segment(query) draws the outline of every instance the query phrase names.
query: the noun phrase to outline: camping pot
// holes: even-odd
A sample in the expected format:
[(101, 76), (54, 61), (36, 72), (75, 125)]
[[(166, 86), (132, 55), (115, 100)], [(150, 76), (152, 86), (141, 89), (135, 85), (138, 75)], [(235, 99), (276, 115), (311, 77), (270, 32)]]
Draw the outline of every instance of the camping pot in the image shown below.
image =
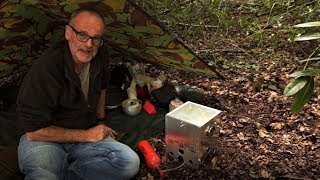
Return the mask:
[(175, 109), (179, 106), (183, 104), (183, 102), (177, 98), (173, 100), (172, 99), (169, 105), (169, 111), (171, 111)]
[(140, 100), (136, 99), (128, 99), (124, 101), (123, 100), (122, 105), (121, 103), (124, 113), (125, 113), (132, 116), (136, 115), (140, 113), (142, 108), (142, 102)]

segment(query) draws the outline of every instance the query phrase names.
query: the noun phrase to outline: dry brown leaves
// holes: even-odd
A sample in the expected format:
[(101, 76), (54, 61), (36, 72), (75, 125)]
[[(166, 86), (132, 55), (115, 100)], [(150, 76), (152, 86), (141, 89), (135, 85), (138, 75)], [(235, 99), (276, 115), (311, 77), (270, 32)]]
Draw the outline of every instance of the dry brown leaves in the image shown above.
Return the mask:
[[(315, 99), (311, 100), (300, 113), (290, 113), (290, 107), (292, 102), (292, 98), (282, 96), (283, 87), (289, 82), (288, 73), (293, 68), (289, 66), (275, 66), (266, 61), (260, 69), (254, 74), (248, 70), (238, 69), (225, 69), (220, 71), (226, 79), (208, 78), (194, 73), (180, 72), (171, 69), (150, 67), (149, 74), (158, 74), (164, 70), (168, 76), (168, 81), (175, 81), (182, 85), (188, 85), (204, 93), (205, 97), (199, 103), (222, 110), (226, 112), (223, 118), (223, 127), (220, 132), (218, 158), (213, 160), (216, 164), (214, 169), (209, 165), (204, 165), (195, 171), (185, 167), (167, 174), (166, 178), (171, 179), (191, 178), (238, 179), (266, 178), (309, 179), (320, 179), (320, 106)], [(171, 168), (179, 165), (180, 163), (163, 158), (163, 168)], [(162, 134), (157, 137), (161, 142), (158, 146), (157, 150), (163, 157), (165, 145)], [(282, 52), (288, 56), (286, 62), (291, 58), (289, 52)], [(151, 178), (141, 174), (139, 174), (146, 179)], [(249, 76), (253, 76), (253, 80), (248, 79)], [(157, 173), (153, 173), (153, 176), (157, 177)], [(148, 173), (150, 170), (145, 169)]]

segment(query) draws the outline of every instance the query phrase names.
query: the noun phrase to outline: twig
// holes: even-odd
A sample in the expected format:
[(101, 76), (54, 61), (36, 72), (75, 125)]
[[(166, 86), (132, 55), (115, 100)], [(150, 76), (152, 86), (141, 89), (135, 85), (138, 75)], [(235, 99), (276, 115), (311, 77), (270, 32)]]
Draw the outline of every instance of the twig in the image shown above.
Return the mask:
[[(313, 0), (315, 1), (308, 2), (302, 5), (300, 5), (305, 7), (308, 6), (308, 5), (313, 3), (317, 1), (318, 0)], [(287, 12), (282, 14), (282, 15), (287, 14), (292, 11), (300, 7), (300, 6), (298, 6), (294, 8), (289, 10), (289, 12), (287, 9)]]
[[(213, 28), (217, 28), (221, 26), (210, 25), (206, 25), (196, 24), (180, 23), (182, 22), (178, 23), (174, 23), (177, 25), (186, 26), (194, 27), (198, 27)], [(162, 23), (168, 24), (171, 22), (165, 21), (159, 21)]]
[[(245, 50), (244, 49), (239, 47), (238, 45), (233, 43), (227, 42), (228, 43), (233, 46), (237, 48), (242, 51), (249, 56), (254, 59), (254, 57)], [(230, 38), (229, 41), (232, 41)]]
[(277, 111), (264, 112), (260, 112), (254, 113), (254, 115), (258, 115), (269, 114), (278, 113), (282, 113), (289, 112), (289, 110), (279, 110)]
[(167, 172), (176, 170), (182, 167), (183, 165), (184, 167), (185, 162), (182, 163), (182, 164), (177, 167), (164, 170), (161, 171), (163, 172)]
[(270, 22), (270, 18), (272, 14), (271, 14), (273, 10), (276, 3), (273, 3), (273, 4), (271, 8), (269, 13), (267, 22), (265, 26), (260, 30), (262, 30), (266, 29), (268, 27)]
[(235, 53), (246, 53), (242, 50), (228, 49), (202, 49), (200, 50), (196, 50), (196, 53), (207, 52), (220, 52)]
[[(308, 58), (309, 59), (315, 54), (318, 49), (319, 49), (320, 45), (317, 46), (317, 47)], [(303, 69), (304, 71), (306, 69), (308, 65), (310, 60), (306, 61), (306, 63)]]

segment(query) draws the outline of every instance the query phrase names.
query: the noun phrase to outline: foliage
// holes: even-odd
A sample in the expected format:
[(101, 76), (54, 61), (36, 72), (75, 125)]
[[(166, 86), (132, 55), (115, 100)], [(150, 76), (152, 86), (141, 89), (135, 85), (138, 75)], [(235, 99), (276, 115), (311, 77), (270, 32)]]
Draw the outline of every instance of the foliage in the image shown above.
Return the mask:
[(240, 1), (230, 0), (212, 0), (214, 1), (201, 0), (137, 0), (138, 3), (157, 19), (158, 19), (164, 24), (172, 29), (178, 29), (180, 34), (184, 37), (187, 37), (191, 35), (207, 33), (222, 34), (226, 37), (234, 32), (229, 30), (235, 28), (240, 29), (242, 28), (244, 33), (251, 39), (255, 41), (261, 41), (268, 40), (268, 36), (271, 28), (275, 28), (280, 30), (284, 29), (289, 32), (290, 28), (286, 18), (293, 17), (301, 21), (307, 21), (310, 19), (315, 19), (320, 11), (320, 6), (317, 1), (306, 2), (305, 0), (267, 0), (263, 1), (259, 0), (244, 0)]
[[(316, 76), (320, 76), (320, 69), (311, 67), (307, 68), (309, 61), (318, 60), (320, 59), (320, 57), (312, 57), (315, 53), (316, 51), (309, 56), (309, 58), (301, 61), (306, 63), (303, 71), (298, 71), (290, 75), (291, 77), (295, 78), (292, 82), (287, 85), (284, 91), (284, 95), (286, 96), (290, 96), (295, 95), (295, 98), (293, 103), (291, 107), (291, 111), (295, 112), (300, 111), (310, 98), (314, 89), (314, 77)], [(320, 39), (320, 33), (316, 32), (314, 33), (302, 35), (299, 36), (294, 39), (296, 41), (304, 41)], [(295, 25), (294, 27), (308, 28), (309, 27), (316, 27), (320, 26), (320, 22), (316, 21), (317, 22), (309, 22)]]
[[(314, 1), (298, 0), (244, 0), (240, 1), (232, 0), (215, 0), (211, 1), (203, 0), (165, 0), (161, 1), (157, 0), (138, 0), (139, 3), (164, 24), (172, 29), (177, 29), (185, 41), (192, 39), (189, 46), (197, 51), (202, 52), (201, 47), (201, 41), (197, 47), (194, 36), (202, 39), (213, 37), (217, 40), (230, 42), (237, 52), (241, 51), (254, 58), (259, 58), (259, 51), (257, 55), (253, 54), (257, 48), (267, 48), (270, 52), (275, 51), (281, 46), (295, 46), (294, 41), (300, 41), (320, 39), (319, 27), (320, 22), (315, 22), (300, 24), (302, 22), (307, 22), (313, 19), (319, 19), (320, 9), (320, 2), (315, 0)], [(295, 99), (291, 108), (293, 112), (299, 111), (310, 98), (314, 88), (314, 79), (318, 74), (317, 70), (313, 68), (308, 68), (310, 61), (318, 61), (320, 57), (313, 57), (313, 55), (306, 60), (300, 61), (306, 64), (304, 70), (292, 75), (297, 75), (300, 73), (301, 76), (295, 76), (293, 81), (288, 85), (284, 91), (284, 96), (291, 96), (295, 95)], [(216, 62), (222, 58), (215, 58), (215, 50), (220, 49), (225, 50), (217, 43), (209, 40), (209, 45), (204, 52), (211, 52), (203, 54), (214, 66), (221, 62)], [(232, 67), (240, 69), (246, 69), (252, 64), (245, 59), (236, 58), (231, 60), (227, 59), (224, 61), (231, 61), (222, 63), (224, 68)], [(305, 33), (311, 31), (300, 27), (313, 27), (311, 34)], [(298, 34), (304, 34), (306, 35), (296, 36)], [(257, 68), (262, 65), (256, 64)], [(299, 24), (294, 26), (291, 24)], [(214, 34), (210, 36), (208, 34)]]

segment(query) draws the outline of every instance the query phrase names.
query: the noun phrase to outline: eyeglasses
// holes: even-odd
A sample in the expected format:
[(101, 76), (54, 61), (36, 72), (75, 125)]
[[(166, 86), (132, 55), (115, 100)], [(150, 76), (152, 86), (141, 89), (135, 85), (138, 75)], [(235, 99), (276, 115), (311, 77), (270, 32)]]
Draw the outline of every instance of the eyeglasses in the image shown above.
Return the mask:
[(93, 37), (92, 37), (87, 34), (86, 33), (77, 31), (75, 28), (70, 25), (68, 25), (76, 34), (77, 41), (78, 40), (82, 42), (86, 42), (90, 39), (91, 39), (93, 44), (96, 46), (101, 46), (103, 43), (103, 38), (99, 36)]

